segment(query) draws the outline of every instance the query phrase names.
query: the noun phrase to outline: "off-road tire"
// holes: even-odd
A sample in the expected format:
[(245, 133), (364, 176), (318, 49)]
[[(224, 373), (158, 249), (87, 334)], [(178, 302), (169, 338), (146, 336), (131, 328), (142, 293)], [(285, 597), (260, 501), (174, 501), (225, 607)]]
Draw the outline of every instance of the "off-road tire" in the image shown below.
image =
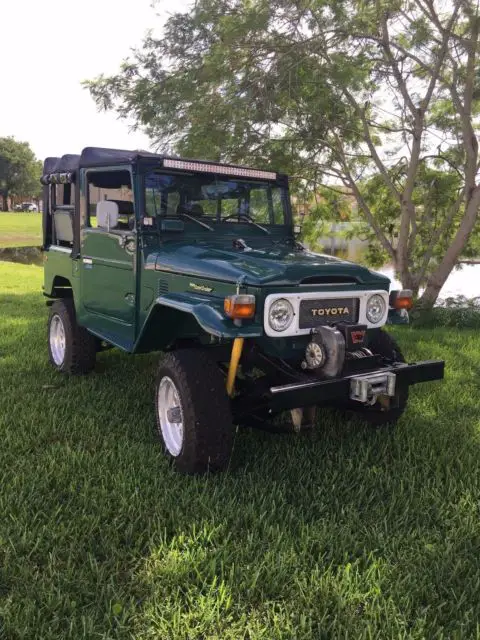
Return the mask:
[[(77, 324), (74, 304), (72, 299), (68, 298), (55, 301), (50, 308), (47, 330), (47, 338), (49, 357), (51, 363), (57, 371), (68, 374), (77, 375), (86, 374), (94, 369), (96, 359), (97, 345), (95, 337), (84, 328)], [(56, 363), (53, 357), (50, 340), (50, 329), (52, 321), (55, 316), (59, 316), (63, 324), (65, 335), (65, 352), (63, 361), (60, 365)]]
[[(167, 456), (172, 459), (175, 467), (178, 471), (189, 474), (221, 471), (226, 469), (230, 461), (233, 447), (234, 431), (229, 400), (225, 388), (225, 379), (216, 363), (201, 348), (185, 348), (168, 353), (162, 358), (158, 371), (155, 388), (156, 432)], [(183, 424), (183, 441), (179, 455), (174, 456), (168, 451), (163, 438), (159, 415), (159, 390), (161, 381), (167, 375), (175, 384), (180, 400)]]
[[(396, 406), (386, 410), (379, 408), (378, 404), (371, 406), (362, 406), (358, 407), (358, 403), (353, 401), (348, 405), (352, 413), (361, 420), (373, 426), (378, 427), (386, 425), (394, 426), (404, 412), (408, 402), (408, 386), (397, 387), (395, 401)], [(405, 362), (405, 359), (395, 339), (388, 333), (382, 329), (375, 329), (369, 333), (368, 348), (375, 354), (380, 355), (393, 362)]]

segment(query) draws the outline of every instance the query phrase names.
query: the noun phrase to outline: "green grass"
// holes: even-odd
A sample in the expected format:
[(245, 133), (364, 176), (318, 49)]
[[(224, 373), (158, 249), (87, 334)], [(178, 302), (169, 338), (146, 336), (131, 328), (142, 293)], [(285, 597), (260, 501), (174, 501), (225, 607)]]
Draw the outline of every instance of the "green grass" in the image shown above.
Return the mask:
[(55, 374), (47, 363), (45, 333), (46, 309), (40, 293), (40, 268), (0, 263), (0, 438), (0, 639), (183, 639), (432, 638), (478, 638), (480, 613), (480, 416), (479, 412), (480, 334), (469, 331), (398, 328), (395, 332), (409, 359), (446, 358), (447, 380), (413, 388), (407, 413), (394, 431), (374, 431), (353, 422), (341, 423), (336, 415), (322, 411), (316, 432), (296, 437), (245, 431), (238, 433), (229, 473), (210, 478), (176, 476), (153, 440), (153, 381), (158, 355), (130, 357), (114, 350), (100, 354), (96, 371), (88, 377), (70, 378)]
[(0, 212), (0, 247), (33, 246), (40, 246), (42, 241), (41, 238), (41, 213), (34, 213), (16, 212), (12, 213)]

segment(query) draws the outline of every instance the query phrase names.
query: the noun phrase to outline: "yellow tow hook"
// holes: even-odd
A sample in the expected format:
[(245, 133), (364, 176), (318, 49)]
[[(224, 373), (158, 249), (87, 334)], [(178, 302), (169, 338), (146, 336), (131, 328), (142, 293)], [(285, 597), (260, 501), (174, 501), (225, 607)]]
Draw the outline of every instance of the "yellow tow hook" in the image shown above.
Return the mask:
[(233, 343), (230, 362), (228, 372), (226, 386), (227, 394), (232, 397), (234, 390), (234, 384), (237, 372), (239, 361), (241, 357), (244, 342), (244, 338), (240, 337), (241, 338), (235, 338)]

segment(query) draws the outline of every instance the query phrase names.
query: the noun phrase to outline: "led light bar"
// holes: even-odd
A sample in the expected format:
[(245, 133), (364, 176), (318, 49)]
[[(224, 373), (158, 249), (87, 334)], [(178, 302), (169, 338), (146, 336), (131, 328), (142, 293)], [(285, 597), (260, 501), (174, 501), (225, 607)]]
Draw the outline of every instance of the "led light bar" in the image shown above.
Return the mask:
[(265, 179), (268, 180), (275, 180), (277, 176), (276, 172), (271, 172), (252, 169), (232, 167), (225, 165), (220, 165), (171, 159), (164, 159), (163, 166), (166, 168), (222, 174), (239, 177)]

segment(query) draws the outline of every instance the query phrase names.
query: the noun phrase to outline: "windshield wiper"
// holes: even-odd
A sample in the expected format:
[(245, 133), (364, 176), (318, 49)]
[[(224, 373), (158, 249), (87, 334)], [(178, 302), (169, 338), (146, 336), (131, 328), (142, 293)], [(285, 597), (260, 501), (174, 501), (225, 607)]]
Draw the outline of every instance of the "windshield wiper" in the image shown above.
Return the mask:
[(177, 214), (184, 217), (185, 217), (190, 220), (194, 222), (195, 222), (201, 226), (210, 230), (210, 231), (214, 231), (214, 228), (209, 225), (206, 223), (201, 221), (194, 217), (182, 212), (182, 213)]
[(267, 234), (272, 235), (270, 231), (261, 225), (255, 222), (251, 216), (245, 213), (237, 213), (224, 217), (221, 222), (224, 222), (236, 218), (240, 221), (240, 217), (244, 219), (250, 224), (258, 228)]
[(266, 233), (266, 234), (271, 235), (271, 233), (268, 229), (257, 223), (252, 219), (251, 218), (246, 216), (247, 221), (248, 220), (250, 224), (258, 228)]

